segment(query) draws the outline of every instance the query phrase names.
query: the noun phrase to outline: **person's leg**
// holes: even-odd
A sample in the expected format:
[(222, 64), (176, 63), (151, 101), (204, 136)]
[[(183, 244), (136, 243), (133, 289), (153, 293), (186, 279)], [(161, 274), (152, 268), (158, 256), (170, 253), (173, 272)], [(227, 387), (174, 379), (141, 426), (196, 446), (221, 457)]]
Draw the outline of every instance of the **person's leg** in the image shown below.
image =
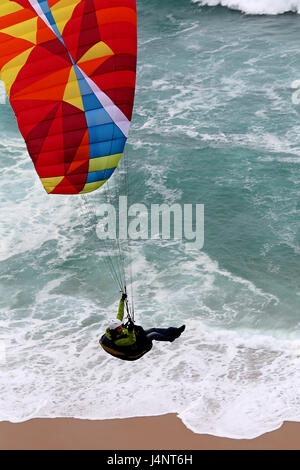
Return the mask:
[(157, 332), (151, 332), (146, 335), (146, 339), (152, 341), (154, 340), (159, 341), (170, 341), (170, 337), (161, 334)]
[(145, 332), (147, 339), (151, 340), (164, 341), (172, 341), (177, 337), (178, 333), (178, 329), (173, 327), (168, 327), (170, 328), (152, 328), (148, 330), (145, 330)]
[(156, 332), (156, 328), (152, 328), (150, 329), (144, 330), (144, 332), (146, 335), (153, 332)]

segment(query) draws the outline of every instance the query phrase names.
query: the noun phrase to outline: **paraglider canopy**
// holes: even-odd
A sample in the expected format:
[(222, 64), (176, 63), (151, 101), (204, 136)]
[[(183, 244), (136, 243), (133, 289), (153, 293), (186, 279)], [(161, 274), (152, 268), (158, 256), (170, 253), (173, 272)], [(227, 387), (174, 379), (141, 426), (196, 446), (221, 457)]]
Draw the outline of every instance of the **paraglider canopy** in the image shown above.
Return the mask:
[(20, 129), (37, 172), (47, 192), (53, 194), (75, 194), (93, 191), (103, 185), (114, 172), (122, 155), (128, 135), (133, 108), (136, 72), (137, 35), (136, 28), (136, 5), (134, 0), (1, 0), (0, 11), (0, 72)]

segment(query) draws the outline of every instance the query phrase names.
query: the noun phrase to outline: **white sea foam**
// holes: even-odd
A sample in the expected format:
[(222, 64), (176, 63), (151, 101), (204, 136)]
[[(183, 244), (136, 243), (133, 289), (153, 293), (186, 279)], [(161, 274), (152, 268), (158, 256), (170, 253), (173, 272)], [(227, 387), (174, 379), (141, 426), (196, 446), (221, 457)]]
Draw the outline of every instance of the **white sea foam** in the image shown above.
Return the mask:
[(221, 5), (235, 10), (239, 10), (245, 13), (250, 14), (257, 14), (261, 15), (266, 14), (273, 15), (282, 14), (288, 12), (293, 12), (300, 13), (300, 0), (192, 0), (193, 3), (197, 3), (201, 5), (214, 6)]
[[(57, 332), (57, 325), (51, 326), (49, 320), (38, 337), (29, 336), (29, 329), (40, 328), (36, 319), (25, 329), (15, 331), (15, 344), (8, 348), (9, 370), (1, 367), (1, 395), (0, 410), (1, 418), (16, 422), (35, 417), (75, 416), (79, 418), (104, 419), (163, 414), (172, 412), (178, 414), (188, 428), (196, 432), (236, 438), (252, 438), (278, 427), (286, 420), (300, 421), (299, 405), (300, 401), (300, 350), (299, 341), (275, 341), (267, 337), (210, 330), (197, 321), (190, 321), (185, 334), (175, 344), (155, 344), (152, 352), (136, 363), (121, 363), (107, 356), (97, 348), (96, 339), (106, 322), (84, 328), (75, 319), (63, 335)], [(52, 307), (64, 306), (64, 311), (71, 315), (67, 300), (62, 297), (51, 303)], [(77, 305), (83, 315), (95, 307), (81, 300)], [(23, 351), (23, 361), (19, 360)], [(26, 337), (27, 341), (26, 350), (24, 346)]]

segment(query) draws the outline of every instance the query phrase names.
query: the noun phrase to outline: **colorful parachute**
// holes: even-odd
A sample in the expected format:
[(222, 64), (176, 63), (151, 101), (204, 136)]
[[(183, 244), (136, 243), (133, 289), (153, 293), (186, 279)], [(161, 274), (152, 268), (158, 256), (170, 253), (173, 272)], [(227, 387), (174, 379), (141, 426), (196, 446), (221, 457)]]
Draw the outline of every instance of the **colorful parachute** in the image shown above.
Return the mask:
[(100, 187), (113, 173), (122, 155), (129, 130), (133, 106), (136, 74), (137, 37), (136, 18), (136, 0), (0, 0), (0, 72), (20, 129), (37, 172), (47, 192), (53, 194), (73, 194), (90, 192)]

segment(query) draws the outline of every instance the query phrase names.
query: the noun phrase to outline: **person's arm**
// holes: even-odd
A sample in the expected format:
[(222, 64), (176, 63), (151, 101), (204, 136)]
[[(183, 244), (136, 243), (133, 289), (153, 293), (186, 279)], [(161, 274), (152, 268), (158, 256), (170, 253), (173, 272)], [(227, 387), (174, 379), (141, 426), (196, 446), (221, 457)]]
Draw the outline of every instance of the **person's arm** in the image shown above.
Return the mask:
[(124, 313), (124, 300), (121, 299), (119, 304), (119, 308), (117, 318), (118, 319), (121, 321), (123, 321)]
[(126, 330), (126, 333), (129, 335), (125, 338), (123, 338), (115, 340), (115, 344), (118, 346), (129, 346), (133, 345), (136, 341), (136, 336), (134, 330), (134, 329), (131, 331)]
[(117, 318), (118, 319), (121, 321), (123, 321), (124, 313), (124, 302), (127, 297), (127, 295), (126, 294), (122, 294), (122, 297), (119, 304), (119, 308)]

